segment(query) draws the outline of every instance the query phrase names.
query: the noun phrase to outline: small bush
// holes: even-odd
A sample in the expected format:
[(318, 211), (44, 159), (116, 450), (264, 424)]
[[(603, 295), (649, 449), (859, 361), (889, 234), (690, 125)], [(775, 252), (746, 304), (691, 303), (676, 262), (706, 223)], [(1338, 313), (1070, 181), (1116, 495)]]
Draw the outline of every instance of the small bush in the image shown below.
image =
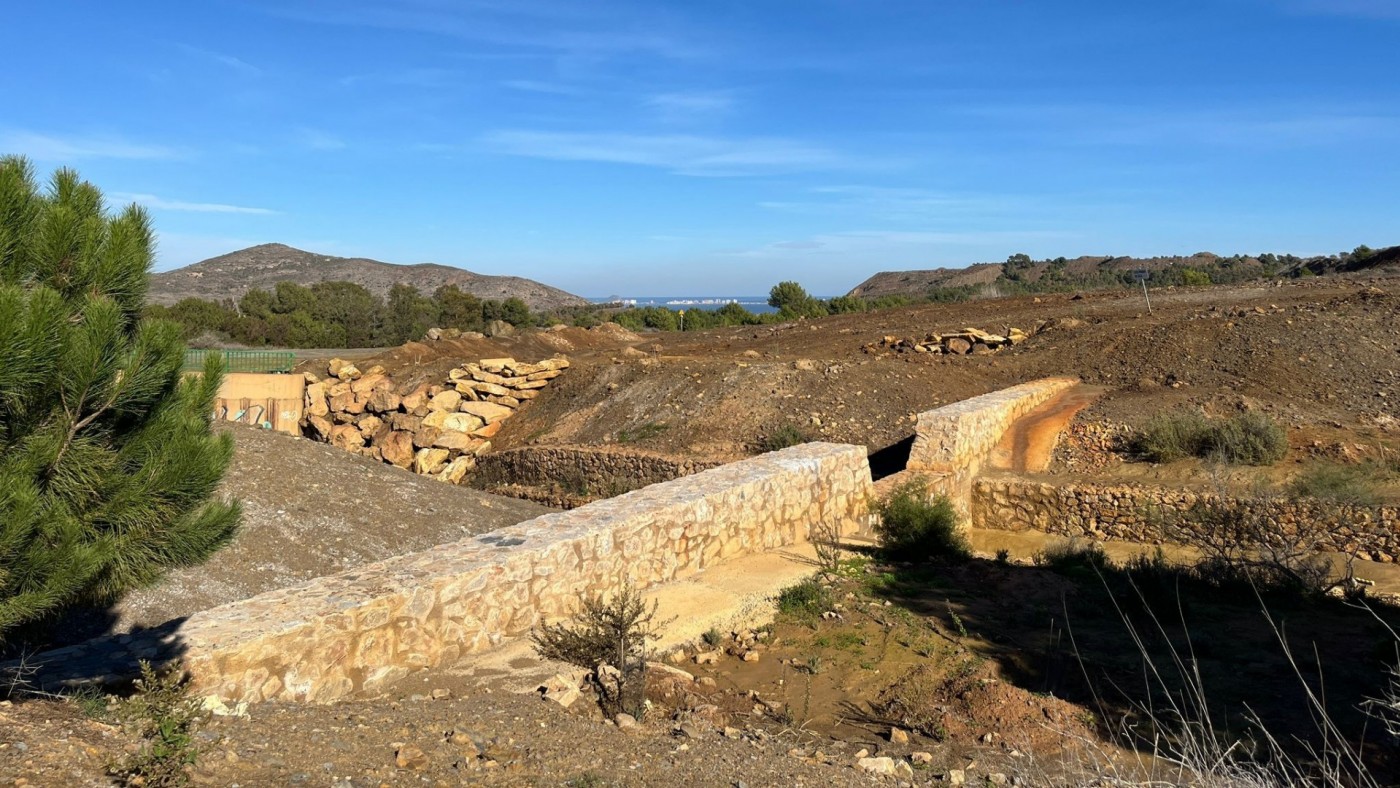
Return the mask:
[(809, 578), (781, 591), (778, 598), (778, 609), (781, 614), (800, 620), (814, 620), (832, 607), (832, 601), (829, 590), (814, 578)]
[(592, 680), (605, 715), (612, 717), (624, 712), (641, 720), (645, 705), (647, 642), (657, 638), (664, 623), (655, 623), (656, 603), (648, 605), (630, 584), (624, 584), (612, 598), (606, 598), (600, 594), (585, 597), (578, 613), (568, 622), (541, 626), (530, 634), (536, 651), (542, 658), (565, 662), (593, 671)]
[(1134, 451), (1145, 459), (1154, 462), (1170, 462), (1191, 457), (1200, 457), (1231, 464), (1270, 465), (1283, 458), (1288, 449), (1286, 432), (1268, 415), (1256, 412), (1249, 412), (1223, 419), (1211, 419), (1194, 409), (1156, 415), (1141, 429), (1132, 442)]
[(1038, 566), (1049, 568), (1059, 573), (1067, 575), (1099, 575), (1111, 566), (1111, 562), (1101, 546), (1094, 542), (1077, 538), (1071, 538), (1051, 545), (1033, 555), (1034, 563)]
[(1288, 448), (1286, 431), (1271, 417), (1259, 412), (1247, 412), (1225, 420), (1213, 431), (1208, 449), (1208, 456), (1221, 462), (1261, 466), (1274, 464), (1283, 458)]
[(1371, 469), (1332, 463), (1314, 463), (1304, 468), (1290, 483), (1288, 490), (1293, 497), (1312, 498), (1339, 504), (1365, 506), (1374, 505), (1378, 501)]
[(791, 424), (784, 424), (769, 434), (762, 437), (759, 443), (759, 447), (762, 452), (771, 452), (810, 442), (812, 438), (801, 429)]
[(920, 479), (902, 484), (874, 508), (878, 518), (875, 529), (882, 549), (889, 557), (900, 560), (923, 560), (934, 558), (965, 560), (971, 556), (971, 550), (959, 528), (958, 515), (947, 496), (937, 496), (930, 501), (926, 483)]
[(109, 772), (123, 786), (184, 786), (190, 782), (189, 770), (194, 764), (198, 755), (194, 740), (194, 730), (205, 716), (198, 698), (192, 696), (182, 675), (176, 670), (157, 672), (147, 661), (141, 663), (142, 677), (136, 683), (137, 692), (123, 703), (118, 712), (126, 725), (134, 729), (143, 741), (141, 749), (109, 767)]

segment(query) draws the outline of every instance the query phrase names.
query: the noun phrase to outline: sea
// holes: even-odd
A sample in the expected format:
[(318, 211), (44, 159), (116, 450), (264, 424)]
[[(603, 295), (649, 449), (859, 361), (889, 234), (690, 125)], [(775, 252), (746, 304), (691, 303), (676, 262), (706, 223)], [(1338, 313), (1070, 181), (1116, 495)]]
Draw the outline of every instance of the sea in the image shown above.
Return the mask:
[(689, 310), (693, 309), (716, 310), (730, 303), (736, 303), (752, 313), (767, 313), (777, 311), (767, 303), (767, 296), (648, 296), (630, 297), (620, 297), (598, 298), (590, 299), (596, 303), (622, 303), (628, 306), (645, 307), (659, 306), (675, 310)]

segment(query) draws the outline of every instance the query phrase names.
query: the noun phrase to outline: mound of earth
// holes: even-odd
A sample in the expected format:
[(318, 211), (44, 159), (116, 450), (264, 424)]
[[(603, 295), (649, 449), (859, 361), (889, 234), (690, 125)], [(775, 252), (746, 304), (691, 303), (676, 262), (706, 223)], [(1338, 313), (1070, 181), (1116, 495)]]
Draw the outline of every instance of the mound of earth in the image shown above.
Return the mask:
[(552, 510), (537, 504), (452, 486), (321, 443), (238, 424), (220, 425), (235, 438), (235, 452), (219, 493), (243, 503), (242, 529), (232, 543), (203, 566), (173, 572), (156, 587), (131, 594), (111, 610), (77, 617), (62, 640), (72, 641), (109, 631), (123, 632), (158, 624), (202, 610), (397, 555), (414, 552), (521, 522)]

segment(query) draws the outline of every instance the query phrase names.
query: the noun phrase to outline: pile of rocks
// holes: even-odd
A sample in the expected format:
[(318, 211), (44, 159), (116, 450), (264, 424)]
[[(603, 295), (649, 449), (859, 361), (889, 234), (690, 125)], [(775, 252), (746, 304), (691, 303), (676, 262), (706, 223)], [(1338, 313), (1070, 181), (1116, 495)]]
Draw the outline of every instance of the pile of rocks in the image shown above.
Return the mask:
[(354, 364), (335, 358), (328, 365), (329, 378), (323, 381), (308, 373), (305, 409), (305, 434), (341, 448), (448, 482), (458, 483), (476, 466), (476, 459), (491, 449), (491, 441), (503, 424), (524, 402), (534, 398), (571, 363), (561, 356), (526, 365), (511, 358), (486, 359), (451, 370), (444, 384), (423, 383), (407, 391), (400, 390), (378, 365), (362, 373)]
[(862, 350), (867, 353), (876, 353), (884, 351), (958, 355), (976, 354), (993, 352), (1005, 347), (1018, 344), (1032, 336), (1019, 328), (1007, 327), (1004, 334), (994, 334), (974, 328), (968, 328), (945, 334), (931, 333), (920, 339), (885, 336), (879, 342), (865, 345)]

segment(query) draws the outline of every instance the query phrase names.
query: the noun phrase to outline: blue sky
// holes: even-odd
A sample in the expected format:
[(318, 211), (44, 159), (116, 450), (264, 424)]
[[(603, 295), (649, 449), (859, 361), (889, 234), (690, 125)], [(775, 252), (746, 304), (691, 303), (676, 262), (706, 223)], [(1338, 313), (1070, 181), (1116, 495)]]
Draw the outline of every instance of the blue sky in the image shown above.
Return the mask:
[(278, 241), (320, 252), (526, 275), (586, 295), (758, 293), (781, 279), (796, 279), (818, 294), (839, 294), (878, 270), (964, 265), (1023, 252), (1036, 256), (1258, 251), (1321, 253), (1400, 242), (1400, 77), (1400, 0), (1036, 1), (883, 2), (876, 0), (648, 2), (516, 0), (73, 2), (15, 4), (5, 15), (6, 68), (0, 70), (0, 151), (27, 154), (44, 170), (71, 164), (118, 200), (148, 204), (160, 230), (162, 271), (251, 244)]

